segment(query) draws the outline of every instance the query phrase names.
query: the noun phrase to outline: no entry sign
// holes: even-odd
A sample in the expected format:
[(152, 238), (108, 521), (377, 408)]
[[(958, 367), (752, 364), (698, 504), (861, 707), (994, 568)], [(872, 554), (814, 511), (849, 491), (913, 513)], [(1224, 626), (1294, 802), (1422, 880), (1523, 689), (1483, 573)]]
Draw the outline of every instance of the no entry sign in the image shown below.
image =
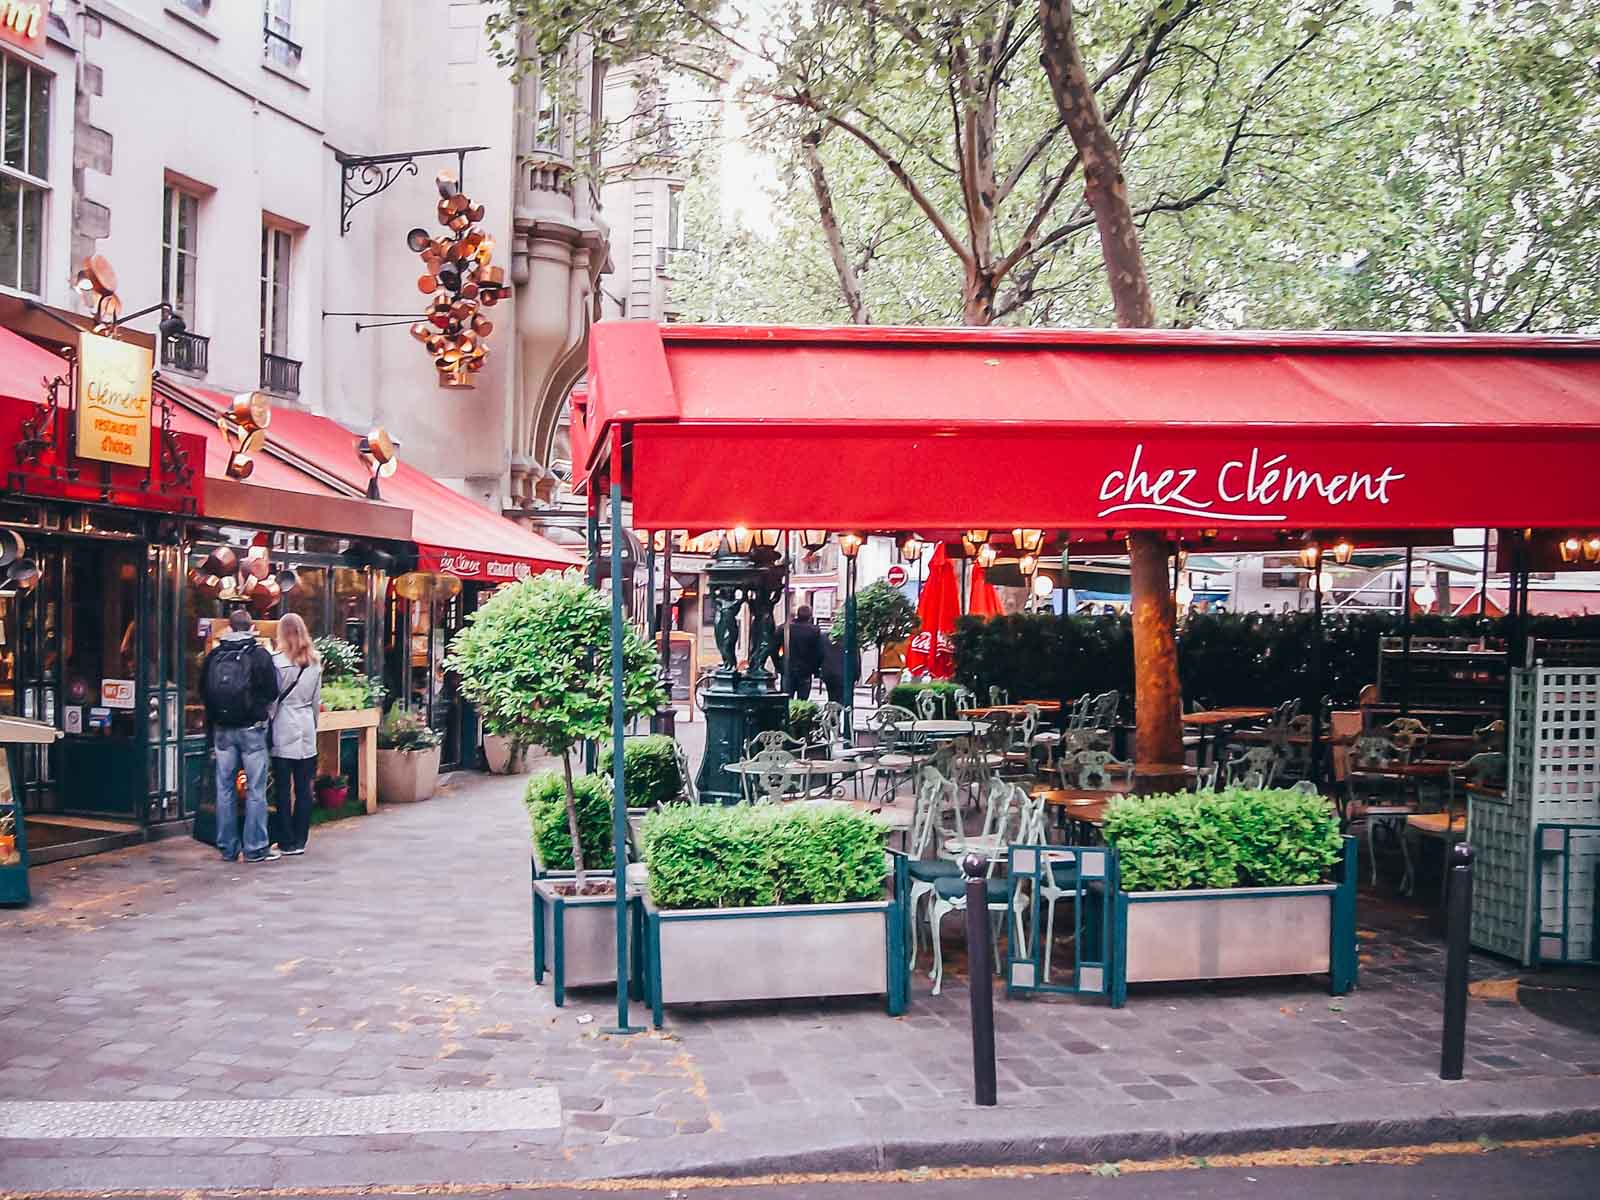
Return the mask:
[(905, 567), (899, 564), (895, 564), (890, 566), (886, 575), (886, 580), (893, 588), (902, 586), (907, 582), (908, 573)]

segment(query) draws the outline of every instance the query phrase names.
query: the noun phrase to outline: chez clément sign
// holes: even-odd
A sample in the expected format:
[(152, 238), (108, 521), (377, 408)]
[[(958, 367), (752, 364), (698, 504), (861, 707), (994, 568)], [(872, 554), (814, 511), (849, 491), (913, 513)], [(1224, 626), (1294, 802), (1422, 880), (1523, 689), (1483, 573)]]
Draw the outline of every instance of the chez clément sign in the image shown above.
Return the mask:
[(77, 456), (125, 466), (148, 468), (150, 464), (153, 354), (148, 348), (85, 332), (79, 342), (75, 403)]
[(37, 56), (42, 57), (45, 49), (45, 0), (0, 0), (0, 41), (22, 48)]

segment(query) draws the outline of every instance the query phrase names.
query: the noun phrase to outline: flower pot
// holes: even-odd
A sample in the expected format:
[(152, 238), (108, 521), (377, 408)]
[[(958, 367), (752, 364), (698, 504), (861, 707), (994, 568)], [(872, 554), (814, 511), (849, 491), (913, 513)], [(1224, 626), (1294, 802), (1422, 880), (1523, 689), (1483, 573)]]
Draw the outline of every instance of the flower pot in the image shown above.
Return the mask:
[[(567, 988), (616, 984), (616, 910), (614, 893), (581, 897), (562, 894), (574, 882), (573, 872), (557, 872), (533, 877), (534, 979), (541, 985), (547, 972), (552, 976), (554, 1005), (563, 1007)], [(642, 953), (639, 918), (639, 886), (630, 880), (628, 902), (630, 917), (630, 973), (637, 981)], [(602, 884), (608, 876), (596, 871), (590, 876)]]
[(485, 768), (490, 773), (499, 775), (506, 774), (522, 774), (526, 772), (527, 750), (523, 748), (514, 753), (512, 739), (501, 735), (485, 734), (482, 740)]
[(421, 750), (379, 750), (377, 754), (378, 796), (380, 803), (414, 803), (431, 797), (436, 789), (441, 749), (436, 746)]
[(342, 808), (347, 802), (349, 789), (348, 785), (336, 787), (326, 787), (317, 789), (317, 797), (322, 806), (327, 809), (335, 810)]

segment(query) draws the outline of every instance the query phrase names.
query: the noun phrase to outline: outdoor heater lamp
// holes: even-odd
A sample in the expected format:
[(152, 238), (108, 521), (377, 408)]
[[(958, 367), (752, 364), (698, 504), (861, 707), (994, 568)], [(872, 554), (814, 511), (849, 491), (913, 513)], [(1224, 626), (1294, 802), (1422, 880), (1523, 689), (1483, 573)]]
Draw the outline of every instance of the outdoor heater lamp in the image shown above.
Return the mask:
[(809, 530), (802, 530), (802, 544), (807, 551), (814, 554), (819, 552), (825, 547), (830, 533), (826, 530)]
[(1018, 550), (1025, 554), (1037, 554), (1043, 545), (1044, 531), (1041, 529), (1032, 529), (1016, 528), (1011, 531), (1014, 542)]
[(846, 558), (852, 560), (856, 558), (864, 542), (864, 537), (858, 532), (842, 532), (837, 535), (841, 554)]

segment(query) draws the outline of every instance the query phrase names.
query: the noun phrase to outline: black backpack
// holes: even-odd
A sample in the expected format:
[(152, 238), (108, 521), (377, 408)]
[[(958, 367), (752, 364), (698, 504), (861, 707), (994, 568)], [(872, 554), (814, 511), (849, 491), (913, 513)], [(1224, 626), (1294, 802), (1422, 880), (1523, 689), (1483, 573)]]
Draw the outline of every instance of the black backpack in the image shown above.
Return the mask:
[(257, 647), (253, 638), (221, 643), (214, 651), (207, 662), (204, 680), (205, 696), (213, 722), (225, 726), (243, 726), (251, 724), (256, 718), (253, 713), (254, 701), (251, 683), (252, 671), (251, 658)]

